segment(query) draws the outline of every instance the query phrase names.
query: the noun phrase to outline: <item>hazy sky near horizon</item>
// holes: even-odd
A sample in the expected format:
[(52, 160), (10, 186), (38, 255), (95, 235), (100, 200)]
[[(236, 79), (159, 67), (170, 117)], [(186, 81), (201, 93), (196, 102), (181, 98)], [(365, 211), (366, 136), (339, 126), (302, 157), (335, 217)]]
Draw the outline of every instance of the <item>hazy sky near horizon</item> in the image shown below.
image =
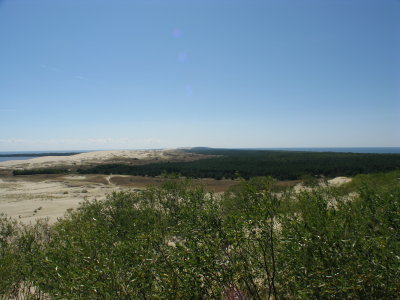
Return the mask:
[(155, 148), (195, 146), (226, 147), (329, 147), (400, 146), (400, 1), (396, 0), (110, 0), (0, 0), (0, 151)]

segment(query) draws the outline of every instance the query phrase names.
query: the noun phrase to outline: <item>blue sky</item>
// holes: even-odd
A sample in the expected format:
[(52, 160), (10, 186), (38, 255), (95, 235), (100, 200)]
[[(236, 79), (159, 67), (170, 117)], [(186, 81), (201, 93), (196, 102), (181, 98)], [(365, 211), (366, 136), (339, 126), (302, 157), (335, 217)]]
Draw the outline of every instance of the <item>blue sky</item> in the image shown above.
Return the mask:
[(225, 147), (331, 147), (400, 146), (400, 22), (400, 1), (390, 0), (80, 0), (0, 0), (0, 151), (155, 148), (196, 146)]

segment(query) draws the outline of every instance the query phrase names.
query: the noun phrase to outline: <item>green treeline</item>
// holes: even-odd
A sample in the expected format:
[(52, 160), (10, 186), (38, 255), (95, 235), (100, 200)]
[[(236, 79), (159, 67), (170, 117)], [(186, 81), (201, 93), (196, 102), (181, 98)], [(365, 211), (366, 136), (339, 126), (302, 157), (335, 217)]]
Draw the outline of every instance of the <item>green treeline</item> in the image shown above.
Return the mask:
[(274, 151), (259, 150), (192, 149), (187, 151), (203, 154), (220, 155), (217, 157), (189, 162), (164, 162), (135, 166), (120, 164), (113, 164), (101, 165), (86, 169), (79, 169), (78, 172), (84, 174), (88, 173), (103, 174), (119, 174), (145, 176), (157, 176), (163, 173), (173, 173), (192, 178), (213, 178), (217, 179), (228, 178), (236, 178), (238, 173), (246, 179), (256, 176), (271, 176), (280, 180), (298, 179), (305, 175), (323, 176), (352, 176), (363, 173), (383, 172), (400, 169), (400, 154), (368, 154), (346, 153), (320, 152)]
[[(163, 186), (134, 193), (115, 192), (105, 201), (86, 202), (77, 210), (70, 213), (53, 225), (42, 222), (32, 225), (20, 225), (4, 216), (0, 220), (0, 297), (11, 299), (19, 297), (26, 299), (398, 299), (400, 292), (400, 195), (399, 170), (388, 175), (360, 176), (354, 183), (343, 188), (323, 187), (297, 193), (290, 189), (276, 192), (275, 182), (270, 178), (254, 178), (244, 181), (230, 191), (222, 195), (209, 194), (201, 187), (191, 185), (190, 181), (173, 180), (165, 182)], [(381, 178), (385, 184), (376, 186), (372, 182), (381, 182)]]
[(24, 170), (15, 170), (13, 171), (13, 175), (26, 175), (43, 174), (59, 174), (68, 173), (68, 170), (64, 169), (28, 169)]

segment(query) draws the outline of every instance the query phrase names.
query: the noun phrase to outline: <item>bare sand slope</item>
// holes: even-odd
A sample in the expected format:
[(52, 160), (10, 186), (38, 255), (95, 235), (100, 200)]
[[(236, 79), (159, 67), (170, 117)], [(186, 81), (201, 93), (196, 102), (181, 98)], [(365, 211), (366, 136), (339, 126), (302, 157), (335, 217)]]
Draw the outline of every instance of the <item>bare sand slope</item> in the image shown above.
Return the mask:
[(40, 218), (49, 218), (51, 223), (55, 221), (60, 217), (63, 217), (67, 209), (76, 209), (83, 200), (104, 200), (108, 194), (114, 191), (119, 191), (124, 189), (124, 188), (110, 184), (92, 181), (90, 177), (96, 178), (91, 175), (87, 176), (76, 176), (70, 175), (42, 181), (34, 181), (22, 178), (14, 179), (10, 178), (6, 179), (0, 179), (0, 212), (5, 214), (13, 218), (18, 219), (24, 223), (29, 223)]
[(146, 160), (188, 159), (202, 156), (197, 154), (188, 153), (175, 149), (171, 149), (169, 150), (123, 150), (101, 151), (90, 152), (82, 153), (70, 156), (48, 156), (35, 158), (27, 160), (17, 160), (0, 162), (0, 169), (24, 169), (47, 168), (62, 166), (76, 166), (92, 164), (97, 164), (128, 160), (136, 160), (141, 161)]

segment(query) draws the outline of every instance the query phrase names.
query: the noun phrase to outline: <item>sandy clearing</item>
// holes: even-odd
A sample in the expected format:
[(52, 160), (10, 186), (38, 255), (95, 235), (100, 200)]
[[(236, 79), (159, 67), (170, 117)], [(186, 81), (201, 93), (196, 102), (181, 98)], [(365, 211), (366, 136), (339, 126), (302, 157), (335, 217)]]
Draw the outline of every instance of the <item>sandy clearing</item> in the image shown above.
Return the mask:
[(54, 222), (65, 214), (68, 209), (76, 209), (83, 200), (93, 200), (95, 199), (102, 200), (106, 199), (107, 195), (113, 192), (122, 190), (122, 188), (112, 185), (112, 186), (99, 183), (88, 182), (77, 178), (69, 179), (73, 182), (64, 181), (64, 178), (52, 180), (47, 180), (40, 182), (34, 182), (27, 180), (23, 180), (1, 179), (0, 186), (0, 212), (5, 214), (10, 217), (18, 219), (24, 223), (29, 223), (41, 218), (49, 218), (50, 222)]
[(70, 175), (62, 177), (67, 180), (84, 180), (88, 177), (80, 175), (79, 175)]

